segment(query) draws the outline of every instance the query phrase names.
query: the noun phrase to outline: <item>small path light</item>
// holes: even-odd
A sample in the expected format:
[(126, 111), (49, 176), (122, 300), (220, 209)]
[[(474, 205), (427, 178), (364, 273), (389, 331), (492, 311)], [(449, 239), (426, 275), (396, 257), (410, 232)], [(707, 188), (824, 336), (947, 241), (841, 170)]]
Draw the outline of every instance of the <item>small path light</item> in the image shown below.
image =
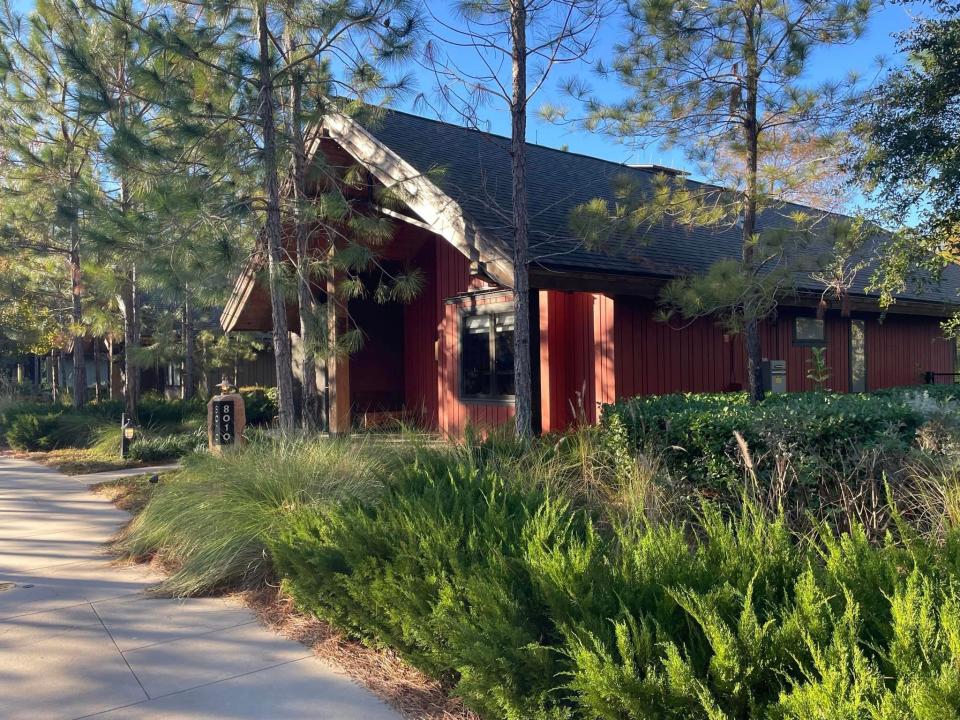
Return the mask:
[(130, 446), (136, 435), (136, 429), (129, 417), (124, 413), (121, 417), (121, 457), (125, 459), (129, 457)]
[(158, 484), (159, 482), (159, 475), (155, 473), (156, 474), (152, 474), (148, 481), (152, 484)]

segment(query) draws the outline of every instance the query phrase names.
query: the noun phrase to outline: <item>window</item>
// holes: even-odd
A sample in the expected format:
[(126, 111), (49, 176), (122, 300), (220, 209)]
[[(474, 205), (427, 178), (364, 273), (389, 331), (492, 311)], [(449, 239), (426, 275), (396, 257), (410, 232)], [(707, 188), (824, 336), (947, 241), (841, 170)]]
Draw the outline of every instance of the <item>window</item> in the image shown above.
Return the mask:
[(464, 316), (462, 322), (461, 345), (461, 396), (465, 398), (503, 400), (512, 400), (515, 392), (514, 377), (514, 317), (512, 313), (490, 313)]
[(850, 371), (850, 392), (865, 392), (867, 388), (866, 381), (866, 356), (865, 333), (865, 322), (861, 320), (850, 320), (850, 347), (849, 351)]
[(820, 345), (825, 344), (825, 325), (824, 320), (813, 317), (796, 317), (794, 321), (794, 344), (801, 345)]

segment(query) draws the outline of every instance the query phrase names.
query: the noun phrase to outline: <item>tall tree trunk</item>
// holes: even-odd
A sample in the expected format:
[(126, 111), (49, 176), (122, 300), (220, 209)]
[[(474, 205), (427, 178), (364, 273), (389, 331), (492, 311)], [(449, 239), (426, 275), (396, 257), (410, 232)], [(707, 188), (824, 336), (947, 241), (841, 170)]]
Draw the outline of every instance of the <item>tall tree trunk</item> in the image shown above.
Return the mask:
[[(310, 282), (309, 251), (309, 233), (303, 218), (303, 205), (306, 201), (306, 150), (303, 130), (302, 107), (302, 73), (295, 71), (291, 81), (290, 95), (291, 107), (290, 135), (293, 145), (294, 171), (293, 194), (293, 208), (297, 253), (297, 281), (302, 360), (302, 424), (305, 431), (315, 431), (320, 425), (319, 411), (320, 403), (316, 377), (315, 332), (316, 304)], [(294, 43), (291, 35), (291, 51)]]
[[(746, 86), (744, 130), (747, 159), (747, 171), (742, 236), (742, 260), (745, 272), (753, 274), (755, 270), (754, 246), (756, 227), (758, 183), (757, 184), (759, 144), (758, 111), (758, 64), (754, 39), (755, 23), (751, 12), (746, 19), (747, 44), (745, 49), (746, 61)], [(753, 298), (748, 296), (744, 301), (743, 312), (746, 357), (747, 389), (751, 404), (763, 399), (761, 368), (762, 359), (759, 332), (759, 320)]]
[(105, 343), (107, 351), (108, 363), (108, 396), (110, 400), (115, 400), (114, 385), (113, 380), (115, 367), (114, 348), (114, 343), (112, 334), (106, 338)]
[(140, 390), (140, 372), (136, 360), (135, 355), (140, 345), (140, 329), (139, 296), (137, 284), (137, 270), (135, 264), (128, 274), (125, 282), (123, 299), (124, 313), (124, 405), (126, 414), (133, 424), (138, 421), (138, 405)]
[(98, 338), (93, 338), (92, 342), (94, 371), (94, 394), (95, 400), (99, 403), (101, 399), (101, 387), (102, 379), (100, 369), (100, 361), (101, 357), (100, 344)]
[(530, 437), (532, 430), (532, 378), (530, 348), (529, 263), (525, 141), (526, 132), (527, 88), (526, 8), (524, 0), (510, 0), (510, 17), (512, 48), (511, 139), (512, 203), (514, 285), (513, 289), (514, 317), (515, 430), (519, 437)]
[(277, 376), (279, 427), (285, 434), (295, 430), (292, 366), (292, 356), (283, 288), (283, 256), (274, 107), (275, 98), (270, 53), (270, 38), (265, 3), (260, 3), (258, 11), (259, 67), (259, 109), (262, 128), (266, 205), (265, 237), (267, 242), (269, 287), (271, 298), (273, 329), (272, 334)]
[(72, 400), (73, 407), (80, 408), (85, 404), (86, 396), (86, 377), (82, 304), (82, 296), (83, 292), (80, 259), (80, 235), (79, 222), (76, 217), (71, 224), (70, 232), (71, 236), (69, 259), (71, 280), (71, 317), (73, 328), (73, 344), (72, 361), (73, 365)]
[(188, 297), (184, 302), (182, 310), (182, 324), (183, 348), (184, 356), (181, 380), (181, 397), (185, 400), (190, 400), (194, 397), (196, 388), (195, 371), (195, 331), (192, 314), (192, 308)]
[(55, 350), (51, 350), (49, 361), (49, 370), (51, 389), (51, 401), (55, 404), (59, 401), (59, 353)]

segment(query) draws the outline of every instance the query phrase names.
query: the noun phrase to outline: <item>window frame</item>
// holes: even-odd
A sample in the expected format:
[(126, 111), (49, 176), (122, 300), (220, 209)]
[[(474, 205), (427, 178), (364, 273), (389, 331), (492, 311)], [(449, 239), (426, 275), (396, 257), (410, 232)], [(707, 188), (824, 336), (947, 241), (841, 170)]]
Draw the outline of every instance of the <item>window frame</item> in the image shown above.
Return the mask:
[[(854, 317), (849, 320), (848, 333), (848, 391), (852, 393), (869, 392), (869, 371), (867, 351), (867, 322), (866, 318)], [(861, 324), (863, 335), (863, 390), (853, 390), (853, 326), (855, 322)]]
[[(819, 347), (827, 345), (827, 335), (826, 322), (825, 318), (818, 318), (814, 316), (806, 315), (797, 315), (793, 317), (791, 324), (792, 330), (792, 344), (796, 346), (811, 347)], [(802, 320), (811, 320), (821, 323), (822, 332), (822, 339), (816, 339), (800, 338), (798, 335), (798, 322)]]
[(515, 394), (468, 395), (464, 391), (464, 342), (465, 320), (470, 317), (487, 316), (491, 319), (488, 332), (489, 352), (489, 358), (490, 390), (494, 390), (496, 383), (496, 326), (498, 317), (510, 316), (514, 321), (514, 332), (516, 332), (515, 314), (513, 304), (508, 302), (498, 302), (459, 311), (457, 338), (458, 385), (457, 392), (459, 400), (464, 403), (477, 404), (510, 405), (515, 404)]

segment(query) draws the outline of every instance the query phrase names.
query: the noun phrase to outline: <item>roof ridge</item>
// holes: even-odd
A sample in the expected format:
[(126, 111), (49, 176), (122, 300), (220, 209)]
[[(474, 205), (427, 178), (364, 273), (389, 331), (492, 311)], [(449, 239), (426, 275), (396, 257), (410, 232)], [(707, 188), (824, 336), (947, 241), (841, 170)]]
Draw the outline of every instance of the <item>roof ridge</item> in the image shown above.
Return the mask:
[[(573, 150), (567, 150), (525, 140), (525, 145), (536, 148), (562, 154), (566, 156), (575, 156), (618, 167), (653, 175), (660, 173), (647, 168), (632, 166), (625, 162), (620, 162)], [(387, 112), (404, 115), (429, 122), (493, 138), (510, 141), (510, 137), (502, 134), (488, 131), (418, 114), (414, 112), (388, 107), (383, 109)], [(711, 184), (701, 181), (691, 180), (699, 184)], [(682, 169), (672, 169), (681, 172), (688, 172)], [(375, 127), (371, 132), (376, 133)]]
[[(577, 151), (561, 149), (526, 140), (524, 145), (564, 155), (577, 157), (612, 166), (631, 172), (642, 173), (648, 176), (657, 176), (665, 173), (658, 164), (653, 163), (650, 167), (639, 167), (624, 162), (620, 162)], [(446, 121), (438, 118), (429, 117), (408, 111), (386, 106), (383, 110), (388, 113), (393, 113), (459, 130), (473, 133), (490, 138), (511, 141), (508, 136)], [(852, 215), (800, 203), (790, 200), (780, 200), (779, 205), (781, 210), (788, 207), (796, 208), (839, 218), (852, 219)], [(681, 168), (669, 168), (679, 174), (683, 183), (700, 187), (713, 188), (721, 191), (729, 190), (720, 185), (704, 180), (690, 178), (690, 172)], [(369, 130), (376, 136), (376, 125)]]

